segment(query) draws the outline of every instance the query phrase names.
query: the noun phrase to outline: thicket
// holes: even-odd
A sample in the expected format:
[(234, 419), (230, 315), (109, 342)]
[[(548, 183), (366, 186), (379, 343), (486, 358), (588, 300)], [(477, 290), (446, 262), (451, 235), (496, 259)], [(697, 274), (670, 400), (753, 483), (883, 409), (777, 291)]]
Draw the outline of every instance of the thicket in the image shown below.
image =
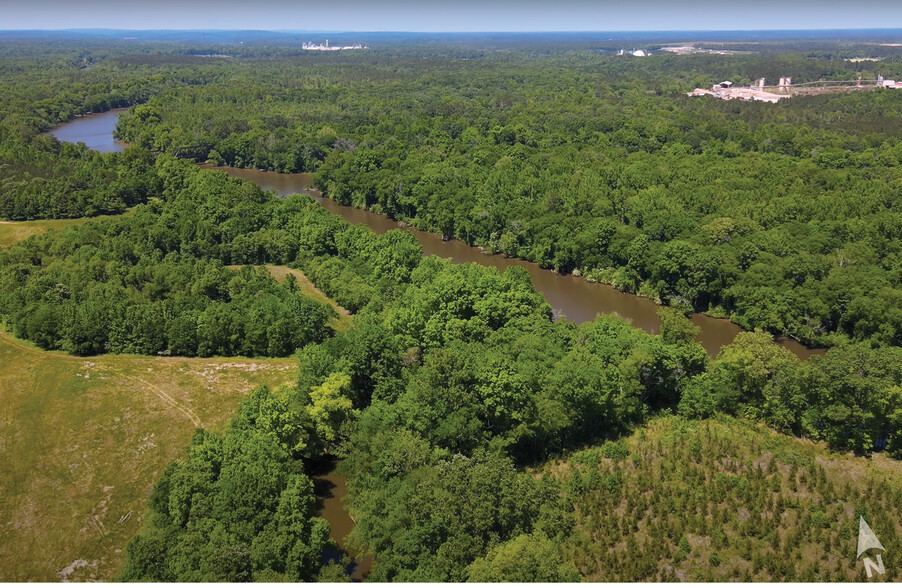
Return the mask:
[(255, 391), (243, 402), (238, 414), (223, 434), (197, 430), (184, 458), (170, 465), (156, 485), (149, 499), (150, 512), (143, 532), (128, 543), (126, 565), (120, 577), (121, 581), (190, 582), (228, 581), (295, 582), (316, 580), (321, 569), (324, 550), (336, 548), (329, 536), (328, 522), (317, 516), (313, 484), (298, 456), (297, 444), (302, 444), (303, 427), (296, 422), (286, 422), (288, 411), (284, 391), (271, 393), (265, 387)]
[(14, 221), (47, 218), (73, 218), (122, 213), (128, 208), (144, 202), (159, 191), (158, 179), (152, 172), (154, 157), (148, 152), (138, 149), (130, 149), (123, 153), (100, 154), (84, 146), (58, 142), (51, 137), (40, 136), (30, 142), (10, 140), (4, 143), (0, 152), (0, 171), (2, 178), (0, 185), (0, 217)]
[[(150, 172), (163, 189), (160, 200), (141, 207), (132, 215), (102, 223), (91, 223), (39, 236), (0, 252), (0, 314), (12, 332), (47, 349), (64, 349), (75, 354), (126, 353), (193, 355), (288, 355), (308, 343), (321, 341), (332, 333), (326, 323), (335, 311), (301, 294), (292, 278), (278, 285), (265, 269), (233, 271), (224, 265), (294, 262), (307, 233), (324, 232), (330, 223), (315, 203), (307, 197), (282, 202), (252, 184), (230, 180), (223, 174), (203, 173), (188, 163), (162, 158)], [(289, 238), (287, 229), (303, 227)], [(270, 255), (260, 253), (270, 244)]]
[(117, 213), (144, 201), (158, 190), (147, 170), (153, 165), (154, 156), (140, 149), (121, 154), (99, 154), (72, 144), (62, 144), (52, 137), (41, 133), (78, 115), (139, 104), (166, 89), (207, 83), (220, 78), (224, 70), (217, 61), (174, 63), (135, 64), (115, 58), (128, 51), (111, 42), (103, 45), (74, 42), (71, 46), (55, 47), (53, 42), (38, 46), (18, 41), (0, 41), (0, 76), (3, 80), (0, 90), (0, 219), (19, 220), (51, 218), (73, 218)]
[(899, 571), (889, 561), (898, 561), (901, 490), (891, 476), (870, 471), (847, 457), (826, 458), (813, 448), (731, 419), (696, 421), (671, 418), (657, 420), (621, 442), (626, 455), (605, 456), (608, 444), (576, 453), (563, 463), (553, 462), (540, 469), (564, 484), (575, 511), (575, 530), (564, 546), (565, 557), (576, 564), (585, 578), (594, 581), (865, 581), (864, 566), (854, 557), (860, 516), (864, 516), (886, 549), (882, 554), (889, 581), (899, 578)]

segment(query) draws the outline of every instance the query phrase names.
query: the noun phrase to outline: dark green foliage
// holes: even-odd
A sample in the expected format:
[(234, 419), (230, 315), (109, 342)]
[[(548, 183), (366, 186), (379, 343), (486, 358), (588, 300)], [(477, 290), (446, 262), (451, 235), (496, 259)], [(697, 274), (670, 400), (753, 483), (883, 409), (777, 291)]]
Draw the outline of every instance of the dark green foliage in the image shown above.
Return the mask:
[(61, 144), (44, 136), (33, 139), (32, 144), (10, 143), (4, 152), (0, 146), (0, 167), (3, 171), (3, 181), (0, 185), (0, 218), (15, 220), (47, 218), (71, 218), (120, 213), (129, 207), (145, 202), (159, 191), (157, 178), (153, 172), (153, 159), (149, 152), (139, 149), (130, 149), (123, 153), (99, 154), (84, 147), (66, 143)]
[(147, 241), (147, 233), (127, 227), (133, 221), (118, 223), (85, 225), (64, 233), (38, 238), (1, 255), (9, 264), (0, 269), (0, 279), (4, 286), (0, 299), (0, 309), (13, 333), (49, 349), (61, 349), (80, 355), (106, 353), (172, 354), (190, 356), (286, 356), (308, 343), (320, 341), (331, 332), (326, 325), (332, 310), (275, 282), (265, 269), (244, 268), (241, 272), (226, 269), (221, 264), (172, 253), (162, 257), (130, 245)]
[[(457, 266), (428, 257), (410, 275), (410, 283), (394, 301), (378, 309), (364, 308), (349, 331), (302, 352), (299, 388), (312, 396), (338, 372), (349, 376), (351, 397), (362, 412), (345, 424), (350, 427), (349, 440), (341, 449), (350, 489), (350, 507), (358, 523), (350, 538), (354, 551), (376, 555), (371, 578), (383, 580), (465, 580), (470, 565), (495, 547), (490, 558), (474, 568), (492, 577), (521, 578), (506, 563), (512, 554), (542, 552), (542, 563), (523, 565), (522, 573), (540, 578), (573, 579), (573, 569), (562, 563), (556, 545), (570, 533), (572, 516), (557, 484), (518, 473), (514, 465), (533, 462), (573, 444), (619, 434), (645, 416), (643, 399), (672, 398), (684, 380), (705, 369), (707, 357), (695, 344), (669, 345), (610, 316), (580, 326), (552, 321), (548, 307), (516, 267), (500, 275), (494, 270), (471, 264)], [(622, 442), (605, 444), (602, 455), (621, 461), (629, 454)], [(620, 479), (613, 477), (586, 482), (619, 493)]]
[[(260, 389), (242, 405), (241, 414), (223, 435), (198, 430), (184, 459), (171, 465), (155, 488), (150, 500), (149, 525), (128, 544), (126, 564), (120, 579), (124, 581), (189, 582), (212, 581), (312, 581), (318, 577), (324, 549), (330, 546), (328, 523), (316, 516), (312, 482), (303, 472), (303, 465), (292, 460), (272, 434), (272, 425), (265, 426), (258, 411), (261, 402), (275, 401), (266, 389)], [(257, 412), (257, 421), (247, 417)]]
[[(738, 81), (794, 73), (794, 79), (854, 79), (858, 65), (800, 54), (731, 56), (730, 66), (706, 56), (657, 56), (648, 60), (632, 60), (590, 52), (554, 50), (540, 57), (525, 51), (494, 55), (477, 52), (464, 62), (423, 48), (420, 62), (405, 56), (350, 57), (309, 66), (307, 60), (232, 65), (236, 80), (165, 92), (122, 118), (118, 132), (140, 146), (183, 154), (186, 143), (200, 148), (190, 155), (240, 167), (312, 172), (323, 193), (341, 203), (370, 209), (505, 255), (527, 259), (564, 273), (573, 272), (686, 309), (717, 312), (748, 328), (760, 328), (806, 341), (834, 342), (835, 335), (896, 345), (902, 343), (900, 248), (899, 200), (891, 188), (900, 180), (896, 132), (902, 95), (888, 91), (797, 97), (774, 105), (687, 98), (679, 93), (729, 76)], [(894, 61), (880, 64), (887, 71), (900, 68)]]
[(52, 137), (38, 134), (78, 115), (134, 105), (165, 89), (210, 82), (218, 77), (222, 64), (211, 61), (190, 64), (162, 63), (156, 68), (133, 68), (109, 57), (122, 52), (133, 52), (137, 47), (85, 46), (83, 40), (72, 40), (60, 46), (53, 42), (17, 45), (16, 41), (5, 39), (0, 50), (4, 56), (0, 71), (3, 81), (0, 94), (0, 219), (18, 220), (52, 218), (71, 218), (118, 213), (155, 195), (158, 189), (155, 175), (146, 173), (153, 165), (152, 146), (148, 149), (132, 148), (123, 153), (98, 154), (80, 145), (62, 144)]
[[(333, 311), (293, 291), (289, 283), (278, 285), (264, 269), (229, 270), (223, 264), (301, 263), (318, 282), (328, 264), (352, 267), (359, 272), (358, 282), (332, 284), (322, 279), (324, 289), (343, 303), (361, 296), (359, 307), (380, 294), (379, 285), (406, 279), (420, 260), (419, 247), (411, 236), (395, 232), (356, 240), (339, 238), (342, 247), (335, 246), (335, 237), (350, 229), (346, 222), (336, 220), (306, 197), (279, 200), (249, 183), (228, 179), (224, 174), (201, 171), (188, 163), (161, 156), (151, 172), (162, 188), (163, 200), (141, 208), (133, 215), (105, 223), (88, 224), (37, 237), (0, 253), (0, 313), (14, 333), (49, 349), (62, 349), (82, 355), (108, 352), (191, 355), (288, 355), (308, 343), (321, 341), (332, 331), (325, 325)], [(309, 258), (307, 246), (313, 233), (328, 241), (320, 257)]]
[(823, 356), (815, 356), (804, 362), (799, 361), (793, 354), (773, 343), (769, 334), (759, 333), (741, 333), (731, 345), (724, 347), (707, 372), (692, 379), (686, 387), (679, 405), (681, 414), (695, 418), (705, 418), (719, 411), (760, 419), (779, 430), (826, 441), (831, 447), (866, 453), (889, 445), (891, 451), (896, 452), (902, 421), (899, 417), (902, 405), (899, 383), (902, 379), (902, 350), (894, 347), (872, 348), (865, 344), (850, 344), (831, 349)]
[[(14, 218), (91, 215), (145, 202), (128, 217), (41, 236), (0, 252), (0, 315), (11, 331), (40, 345), (80, 354), (118, 352), (218, 355), (288, 355), (301, 347), (297, 388), (275, 394), (260, 389), (247, 398), (224, 435), (198, 431), (184, 460), (170, 466), (152, 493), (146, 529), (129, 544), (122, 580), (171, 581), (292, 581), (342, 578), (337, 565), (320, 569), (328, 529), (314, 514), (312, 487), (303, 462), (327, 453), (343, 458), (356, 525), (348, 542), (353, 553), (375, 555), (372, 579), (412, 581), (560, 581), (584, 576), (608, 580), (819, 579), (817, 564), (792, 565), (804, 542), (835, 550), (853, 535), (844, 500), (864, 514), (889, 507), (885, 493), (831, 488), (809, 453), (773, 444), (753, 444), (677, 418), (665, 435), (651, 427), (638, 443), (621, 438), (651, 413), (676, 409), (693, 419), (730, 412), (843, 449), (902, 451), (902, 378), (899, 250), (897, 113), (902, 94), (881, 92), (788, 101), (775, 105), (687, 101), (676, 92), (710, 82), (693, 67), (732, 77), (792, 66), (812, 77), (849, 75), (831, 59), (739, 57), (728, 65), (703, 57), (620, 62), (595, 52), (478, 54), (461, 48), (459, 54), (330, 56), (226, 62), (208, 67), (167, 55), (135, 55), (106, 62), (87, 89), (50, 72), (45, 104), (33, 105), (21, 79), (0, 89), (0, 161), (4, 166), (0, 214)], [(584, 324), (557, 321), (520, 267), (504, 271), (425, 258), (413, 234), (393, 230), (381, 236), (333, 217), (306, 196), (282, 198), (177, 157), (282, 171), (311, 171), (326, 196), (564, 273), (574, 272), (667, 302), (660, 336), (649, 335), (610, 315)], [(85, 110), (147, 101), (123, 116), (117, 133), (136, 145), (121, 155), (102, 156), (36, 136), (37, 131)], [(837, 345), (824, 356), (802, 363), (762, 332), (745, 333), (710, 362), (683, 313), (708, 309), (747, 326)], [(356, 316), (348, 332), (329, 339), (328, 311), (258, 269), (225, 266), (294, 266)], [(531, 471), (550, 458), (592, 444), (559, 468)], [(899, 553), (893, 522), (877, 529), (892, 553)], [(848, 569), (830, 560), (826, 578), (852, 579)]]
[[(479, 453), (472, 458), (457, 455), (416, 469), (399, 481), (362, 493), (354, 502), (355, 511), (360, 513), (361, 519), (353, 534), (379, 549), (371, 579), (405, 581), (464, 581), (467, 566), (491, 547), (523, 533), (548, 529), (554, 532), (559, 524), (548, 513), (559, 507), (560, 497), (556, 485), (540, 482), (516, 472), (508, 459)], [(556, 554), (557, 548), (552, 545), (548, 548)]]

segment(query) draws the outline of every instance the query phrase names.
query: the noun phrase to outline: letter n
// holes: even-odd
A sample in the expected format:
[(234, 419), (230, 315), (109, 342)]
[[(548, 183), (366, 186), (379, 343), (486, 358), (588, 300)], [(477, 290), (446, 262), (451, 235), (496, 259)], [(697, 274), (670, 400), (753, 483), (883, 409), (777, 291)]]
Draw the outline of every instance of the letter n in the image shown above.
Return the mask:
[(863, 561), (865, 569), (868, 578), (872, 577), (874, 570), (879, 574), (885, 574), (885, 568), (880, 554), (876, 555), (877, 562), (876, 564), (869, 558), (864, 558)]

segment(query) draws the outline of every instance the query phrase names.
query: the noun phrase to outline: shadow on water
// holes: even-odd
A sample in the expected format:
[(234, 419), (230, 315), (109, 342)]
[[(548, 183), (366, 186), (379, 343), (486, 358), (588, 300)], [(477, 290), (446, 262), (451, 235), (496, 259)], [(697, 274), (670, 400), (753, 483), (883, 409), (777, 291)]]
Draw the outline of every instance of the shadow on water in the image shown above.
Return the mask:
[(327, 521), (330, 527), (330, 536), (338, 546), (338, 550), (323, 552), (323, 563), (348, 561), (345, 568), (352, 581), (362, 581), (368, 574), (373, 562), (372, 555), (355, 560), (345, 548), (345, 539), (354, 527), (355, 522), (344, 507), (342, 499), (348, 494), (345, 478), (336, 472), (337, 460), (331, 459), (311, 463), (308, 467), (308, 474), (312, 479), (317, 500), (318, 515)]

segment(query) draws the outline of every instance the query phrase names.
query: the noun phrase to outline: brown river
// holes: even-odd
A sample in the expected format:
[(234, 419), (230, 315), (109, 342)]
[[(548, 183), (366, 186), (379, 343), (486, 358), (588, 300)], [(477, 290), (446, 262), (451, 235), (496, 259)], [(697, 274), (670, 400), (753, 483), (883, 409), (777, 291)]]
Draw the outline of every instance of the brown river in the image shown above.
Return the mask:
[[(437, 234), (403, 226), (383, 215), (343, 205), (324, 197), (313, 188), (311, 174), (286, 174), (248, 169), (203, 165), (204, 168), (222, 170), (231, 176), (253, 181), (265, 189), (273, 190), (283, 195), (302, 193), (312, 196), (326, 209), (354, 224), (365, 224), (379, 235), (396, 228), (413, 234), (423, 249), (423, 254), (449, 258), (455, 263), (473, 262), (503, 270), (508, 267), (518, 266), (527, 270), (536, 289), (541, 292), (552, 307), (563, 312), (567, 319), (577, 323), (591, 321), (600, 314), (612, 313), (629, 320), (636, 326), (650, 333), (658, 333), (660, 325), (656, 312), (657, 306), (652, 300), (623, 292), (607, 285), (591, 283), (572, 275), (561, 275), (539, 267), (536, 263), (483, 253), (480, 249), (456, 240), (445, 241)], [(722, 346), (730, 344), (742, 328), (726, 319), (719, 319), (696, 313), (691, 318), (701, 329), (699, 340), (711, 356), (716, 355)], [(803, 359), (824, 351), (809, 348), (791, 339), (779, 338), (779, 343)]]
[[(660, 325), (656, 312), (657, 305), (651, 300), (617, 290), (609, 286), (590, 283), (579, 277), (557, 274), (534, 263), (497, 255), (488, 255), (459, 241), (443, 241), (440, 235), (406, 227), (382, 215), (342, 205), (322, 196), (313, 186), (310, 174), (284, 174), (255, 170), (203, 165), (207, 169), (221, 169), (231, 176), (253, 181), (265, 189), (271, 189), (282, 195), (301, 193), (314, 197), (323, 207), (352, 223), (366, 225), (379, 235), (395, 228), (411, 232), (422, 246), (423, 254), (449, 258), (455, 263), (473, 262), (503, 270), (508, 267), (519, 266), (527, 270), (537, 291), (541, 292), (552, 307), (562, 312), (569, 320), (579, 323), (590, 321), (600, 314), (613, 313), (630, 321), (636, 326), (650, 333), (658, 333)], [(125, 143), (113, 139), (112, 133), (120, 110), (84, 116), (50, 131), (59, 141), (81, 142), (100, 152), (123, 151)], [(332, 470), (314, 477), (321, 514), (330, 524), (333, 539), (343, 550), (344, 539), (353, 527), (354, 522), (342, 506), (341, 498), (347, 493), (344, 479)], [(710, 355), (715, 356), (722, 346), (730, 344), (742, 328), (725, 319), (718, 319), (695, 313), (691, 320), (701, 328), (699, 340)], [(791, 339), (781, 338), (777, 342), (803, 359), (824, 352), (820, 349), (810, 349)], [(365, 577), (372, 562), (371, 558), (364, 558), (351, 565), (352, 578), (358, 580)]]
[[(511, 266), (520, 266), (528, 271), (537, 290), (542, 293), (553, 308), (562, 312), (569, 320), (579, 323), (590, 321), (600, 314), (613, 313), (632, 322), (635, 326), (651, 333), (658, 333), (660, 325), (656, 312), (657, 305), (651, 300), (617, 290), (610, 286), (590, 283), (576, 276), (558, 274), (541, 268), (534, 263), (502, 256), (485, 254), (479, 249), (455, 240), (445, 241), (437, 234), (402, 226), (397, 222), (379, 214), (339, 204), (322, 196), (314, 189), (310, 174), (284, 174), (257, 170), (203, 165), (202, 167), (221, 170), (232, 176), (249, 180), (283, 195), (302, 193), (314, 197), (323, 207), (352, 223), (366, 225), (379, 235), (395, 228), (407, 231), (414, 235), (422, 247), (424, 255), (435, 255), (450, 259), (455, 263), (473, 262), (503, 270)], [(112, 111), (81, 117), (50, 132), (60, 140), (74, 142), (83, 141), (90, 147), (102, 152), (121, 151), (125, 144), (111, 137), (119, 114), (124, 108)], [(701, 328), (699, 340), (711, 356), (715, 356), (722, 346), (730, 344), (742, 328), (726, 319), (719, 319), (696, 313), (691, 320)], [(823, 353), (822, 349), (811, 349), (791, 339), (779, 338), (778, 342), (801, 358)]]

